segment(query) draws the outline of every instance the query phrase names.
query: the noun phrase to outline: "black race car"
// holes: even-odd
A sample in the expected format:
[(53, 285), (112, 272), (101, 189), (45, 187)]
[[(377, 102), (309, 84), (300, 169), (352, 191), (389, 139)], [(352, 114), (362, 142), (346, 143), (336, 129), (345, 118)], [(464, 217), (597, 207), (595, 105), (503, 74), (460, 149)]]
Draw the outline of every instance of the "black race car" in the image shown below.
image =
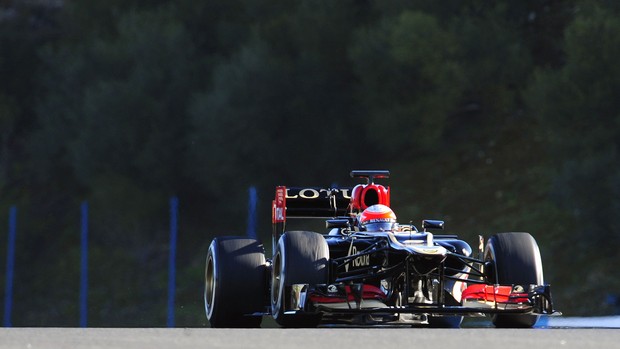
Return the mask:
[[(413, 224), (398, 224), (390, 207), (390, 188), (376, 183), (374, 179), (389, 178), (389, 171), (352, 171), (350, 176), (366, 180), (352, 188), (277, 187), (272, 209), (272, 258), (266, 258), (263, 244), (257, 240), (244, 237), (217, 237), (210, 244), (206, 260), (204, 300), (207, 318), (211, 327), (259, 327), (264, 315), (271, 315), (282, 327), (312, 327), (328, 324), (350, 324), (364, 326), (382, 324), (446, 327), (459, 327), (464, 316), (490, 316), (496, 327), (533, 327), (540, 315), (557, 315), (553, 308), (549, 285), (544, 284), (541, 257), (536, 241), (529, 233), (500, 233), (492, 236), (485, 242), (480, 236), (476, 252), (456, 235), (436, 234), (430, 232), (443, 229), (444, 222), (436, 220), (423, 220), (420, 231)], [(297, 218), (321, 218), (326, 220), (327, 233), (323, 234), (310, 231), (286, 231), (286, 221)]]

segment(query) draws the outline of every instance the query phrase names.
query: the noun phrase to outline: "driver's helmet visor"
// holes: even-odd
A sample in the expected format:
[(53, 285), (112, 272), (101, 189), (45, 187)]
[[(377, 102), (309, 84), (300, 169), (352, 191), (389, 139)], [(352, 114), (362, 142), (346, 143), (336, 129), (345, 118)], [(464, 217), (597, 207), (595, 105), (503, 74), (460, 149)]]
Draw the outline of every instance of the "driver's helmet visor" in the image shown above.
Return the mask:
[(368, 223), (362, 224), (362, 226), (363, 230), (370, 231), (392, 231), (392, 230), (394, 226), (394, 222), (371, 222), (373, 223)]

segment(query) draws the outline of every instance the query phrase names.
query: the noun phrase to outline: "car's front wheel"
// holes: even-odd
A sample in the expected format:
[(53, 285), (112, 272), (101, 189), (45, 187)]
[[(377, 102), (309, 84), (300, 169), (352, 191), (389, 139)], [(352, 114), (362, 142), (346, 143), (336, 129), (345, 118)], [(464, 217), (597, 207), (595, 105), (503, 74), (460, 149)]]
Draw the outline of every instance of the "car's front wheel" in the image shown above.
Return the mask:
[[(488, 276), (491, 282), (502, 285), (519, 285), (526, 289), (530, 285), (543, 285), (543, 272), (541, 256), (538, 246), (534, 238), (529, 233), (500, 233), (490, 237), (487, 243), (485, 251), (485, 260), (488, 266), (491, 270)], [(499, 314), (492, 317), (493, 324), (497, 327), (527, 328), (535, 326), (539, 316), (534, 315), (521, 315)]]

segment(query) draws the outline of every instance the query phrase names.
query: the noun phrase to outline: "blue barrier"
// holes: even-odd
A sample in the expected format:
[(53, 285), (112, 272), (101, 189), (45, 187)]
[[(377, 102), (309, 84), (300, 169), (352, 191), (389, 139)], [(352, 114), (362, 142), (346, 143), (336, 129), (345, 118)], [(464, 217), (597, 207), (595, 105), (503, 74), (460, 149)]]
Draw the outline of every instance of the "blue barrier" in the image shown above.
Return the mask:
[(175, 302), (175, 295), (176, 285), (175, 281), (176, 277), (176, 253), (177, 245), (178, 223), (178, 198), (173, 196), (170, 200), (170, 241), (169, 264), (168, 296), (168, 306), (167, 327), (175, 327), (175, 316), (174, 312)]
[(256, 217), (257, 195), (257, 189), (253, 186), (249, 188), (248, 212), (248, 216), (247, 229), (246, 235), (250, 238), (257, 238), (256, 228), (256, 224), (257, 218)]
[[(80, 278), (79, 301), (79, 310), (80, 316), (79, 321), (80, 327), (85, 328), (88, 323), (88, 246), (89, 206), (87, 201), (82, 201), (80, 208), (81, 217), (80, 226), (80, 236), (81, 240), (80, 251)], [(167, 327), (175, 327), (175, 302), (176, 280), (176, 263), (178, 224), (178, 212), (179, 202), (177, 196), (170, 198), (170, 241), (169, 264), (168, 295), (168, 306)], [(15, 265), (15, 245), (17, 225), (17, 207), (11, 206), (9, 212), (7, 255), (4, 310), (3, 327), (12, 327), (11, 317), (12, 313), (14, 273)], [(250, 207), (255, 207), (256, 197), (256, 190), (252, 188), (253, 192), (251, 201), (255, 203)], [(255, 215), (255, 208), (251, 208), (252, 215)], [(250, 222), (254, 222), (256, 218), (251, 218)], [(254, 231), (253, 225), (256, 223), (252, 223), (252, 231)]]
[(5, 289), (5, 301), (3, 325), (5, 327), (12, 327), (11, 318), (13, 295), (13, 287), (15, 255), (15, 243), (17, 223), (17, 207), (11, 206), (9, 212), (8, 236), (7, 253), (6, 280)]

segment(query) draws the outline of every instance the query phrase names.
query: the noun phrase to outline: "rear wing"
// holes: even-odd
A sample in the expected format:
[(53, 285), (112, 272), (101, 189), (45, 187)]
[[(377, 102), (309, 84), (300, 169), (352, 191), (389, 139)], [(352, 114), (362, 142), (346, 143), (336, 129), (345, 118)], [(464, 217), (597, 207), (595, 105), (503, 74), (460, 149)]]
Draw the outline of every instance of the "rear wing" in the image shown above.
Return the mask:
[(284, 223), (287, 218), (331, 218), (347, 214), (347, 208), (351, 199), (350, 193), (352, 188), (330, 188), (308, 187), (294, 187), (288, 188), (284, 186), (277, 186), (275, 198), (273, 201), (272, 223)]
[(292, 218), (324, 218), (326, 219), (346, 215), (351, 199), (351, 192), (352, 188), (331, 188), (309, 187), (292, 187), (278, 186), (276, 189), (275, 198), (272, 203), (273, 247), (275, 252), (275, 245), (283, 233), (285, 229), (286, 220)]

